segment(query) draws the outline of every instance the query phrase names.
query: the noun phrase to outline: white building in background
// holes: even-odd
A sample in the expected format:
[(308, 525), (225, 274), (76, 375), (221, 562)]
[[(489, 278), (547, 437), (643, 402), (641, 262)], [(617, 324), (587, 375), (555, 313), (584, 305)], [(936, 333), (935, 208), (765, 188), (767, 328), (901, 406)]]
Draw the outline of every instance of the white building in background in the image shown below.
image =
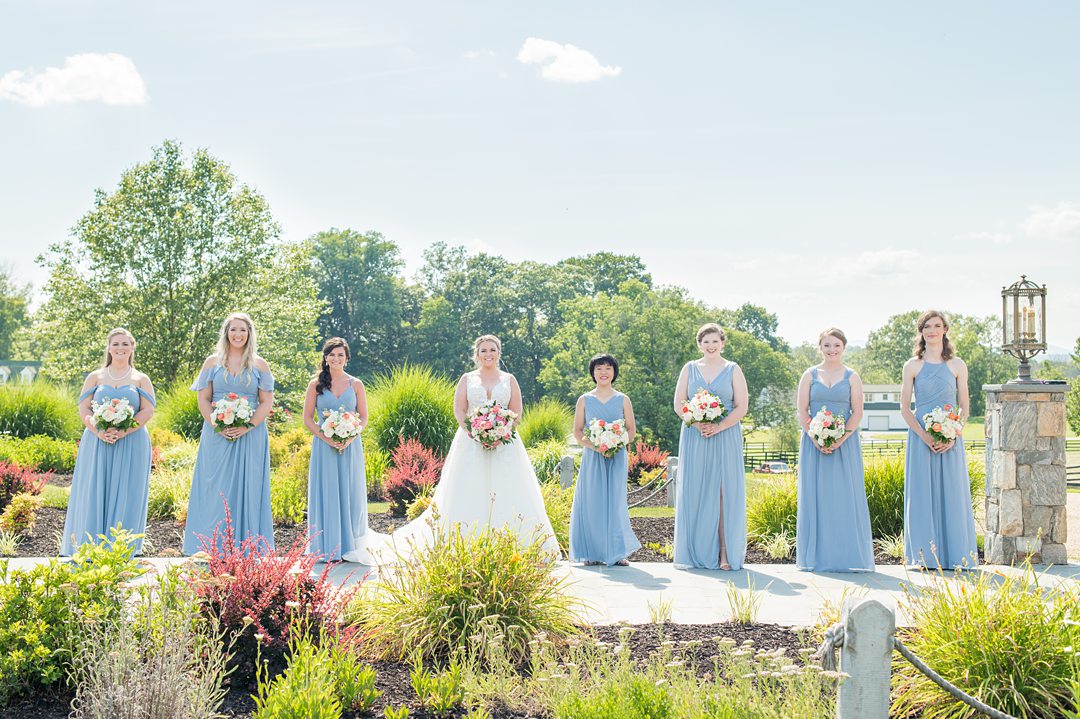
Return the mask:
[(22, 361), (0, 360), (0, 384), (16, 383), (21, 384), (31, 384), (37, 376), (40, 369), (40, 362), (34, 361)]
[(880, 432), (906, 430), (907, 426), (900, 413), (900, 400), (901, 384), (863, 384), (864, 413), (859, 429), (875, 432)]

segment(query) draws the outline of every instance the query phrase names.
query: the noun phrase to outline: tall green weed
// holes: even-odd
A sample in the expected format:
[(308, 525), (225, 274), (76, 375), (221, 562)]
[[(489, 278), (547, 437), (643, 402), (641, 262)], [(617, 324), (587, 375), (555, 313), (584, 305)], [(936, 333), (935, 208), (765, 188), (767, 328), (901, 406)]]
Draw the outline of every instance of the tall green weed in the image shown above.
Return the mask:
[(549, 397), (545, 397), (525, 408), (518, 427), (518, 434), (527, 449), (552, 440), (565, 444), (569, 435), (572, 431), (574, 415), (571, 409), (561, 402)]
[(200, 436), (204, 422), (198, 406), (198, 393), (189, 389), (189, 385), (182, 381), (178, 381), (163, 392), (159, 392), (157, 398), (157, 408), (152, 423), (170, 430), (189, 440), (197, 440)]
[(75, 440), (84, 428), (78, 414), (77, 397), (69, 390), (44, 382), (35, 382), (28, 385), (5, 384), (0, 386), (0, 435), (8, 435), (19, 438), (25, 438), (37, 435), (44, 435), (57, 439)]
[(404, 439), (415, 438), (424, 446), (434, 451), (441, 457), (446, 455), (457, 428), (453, 406), (455, 385), (443, 376), (422, 365), (407, 365), (393, 369), (390, 373), (378, 377), (372, 382), (368, 394), (369, 424), (365, 431), (372, 433), (377, 446), (389, 456)]

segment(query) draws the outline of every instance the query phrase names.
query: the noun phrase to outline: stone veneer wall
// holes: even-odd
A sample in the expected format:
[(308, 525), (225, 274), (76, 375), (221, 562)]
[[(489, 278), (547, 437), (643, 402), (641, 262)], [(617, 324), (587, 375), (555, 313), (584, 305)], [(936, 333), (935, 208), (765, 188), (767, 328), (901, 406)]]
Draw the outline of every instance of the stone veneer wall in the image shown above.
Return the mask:
[(1067, 493), (1065, 451), (1066, 417), (1064, 400), (1068, 387), (1063, 384), (984, 385), (986, 396), (986, 472), (985, 505), (986, 511), (985, 562), (993, 564), (1009, 564), (1029, 558), (1033, 563), (1062, 564), (1067, 563)]

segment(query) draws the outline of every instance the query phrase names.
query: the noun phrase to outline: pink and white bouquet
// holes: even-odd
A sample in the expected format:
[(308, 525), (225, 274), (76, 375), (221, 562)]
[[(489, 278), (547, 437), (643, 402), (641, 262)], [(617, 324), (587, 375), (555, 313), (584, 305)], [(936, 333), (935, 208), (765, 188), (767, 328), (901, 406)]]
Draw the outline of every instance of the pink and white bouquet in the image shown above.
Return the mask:
[(942, 407), (937, 407), (923, 415), (922, 421), (925, 429), (936, 442), (944, 444), (954, 440), (961, 436), (963, 427), (960, 409), (950, 404), (946, 404)]
[(713, 422), (723, 418), (727, 413), (727, 409), (719, 398), (704, 389), (699, 389), (697, 393), (685, 402), (681, 411), (681, 416), (684, 423), (688, 425), (706, 422)]
[(138, 422), (134, 420), (135, 410), (126, 398), (114, 398), (103, 402), (92, 404), (92, 416), (96, 427), (100, 430), (114, 429), (123, 430), (139, 427)]
[(838, 442), (846, 432), (846, 425), (845, 418), (841, 415), (835, 414), (823, 406), (820, 411), (811, 419), (807, 431), (809, 437), (819, 446), (823, 448), (829, 448)]
[(470, 437), (477, 441), (486, 449), (493, 449), (499, 445), (511, 443), (516, 435), (515, 425), (518, 415), (496, 402), (486, 402), (475, 409), (469, 416), (468, 428)]
[(606, 421), (602, 419), (595, 419), (590, 422), (588, 428), (588, 437), (593, 446), (605, 457), (611, 458), (621, 449), (627, 446), (629, 441), (629, 433), (622, 417), (614, 421)]
[[(324, 435), (331, 439), (342, 440), (347, 440), (359, 435), (363, 428), (361, 421), (355, 412), (340, 408), (336, 410), (327, 410), (323, 412), (323, 419), (320, 428)], [(343, 449), (338, 449), (339, 453), (343, 453)]]
[(246, 397), (234, 392), (230, 392), (214, 403), (212, 415), (214, 429), (219, 432), (225, 429), (233, 427), (251, 427), (251, 422), (255, 409)]

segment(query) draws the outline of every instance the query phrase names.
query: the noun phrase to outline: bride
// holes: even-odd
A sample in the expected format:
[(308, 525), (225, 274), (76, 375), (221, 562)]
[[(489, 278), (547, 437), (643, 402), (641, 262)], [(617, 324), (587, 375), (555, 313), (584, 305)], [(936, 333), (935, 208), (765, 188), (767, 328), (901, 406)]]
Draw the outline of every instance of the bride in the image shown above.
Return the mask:
[(501, 341), (493, 335), (483, 335), (473, 342), (473, 358), (476, 369), (461, 376), (455, 393), (454, 412), (459, 426), (447, 456), (429, 508), (416, 519), (388, 535), (368, 531), (364, 545), (342, 557), (347, 561), (371, 564), (391, 562), (395, 554), (424, 548), (432, 542), (435, 521), (445, 531), (453, 531), (456, 524), (463, 534), (506, 526), (516, 532), (524, 543), (530, 543), (540, 536), (547, 551), (558, 553), (559, 548), (547, 515), (537, 479), (521, 439), (515, 435), (513, 442), (486, 449), (466, 431), (470, 413), (484, 403), (494, 401), (521, 416), (522, 400), (518, 383), (512, 374), (500, 371)]

